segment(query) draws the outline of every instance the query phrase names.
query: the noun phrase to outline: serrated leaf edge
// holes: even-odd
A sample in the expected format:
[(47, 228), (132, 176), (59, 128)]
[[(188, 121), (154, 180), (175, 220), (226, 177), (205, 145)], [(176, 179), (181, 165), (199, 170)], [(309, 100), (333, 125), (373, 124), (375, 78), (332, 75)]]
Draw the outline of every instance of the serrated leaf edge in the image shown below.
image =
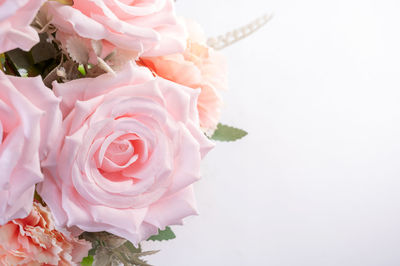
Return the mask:
[[(219, 123), (217, 126), (217, 128), (214, 132), (210, 139), (217, 141), (224, 142), (234, 142), (243, 138), (248, 135), (248, 132), (242, 129), (231, 126), (230, 126), (223, 124)], [(221, 126), (224, 127), (235, 130), (236, 131), (241, 133), (241, 136), (238, 137), (234, 139), (226, 140), (219, 139), (215, 138), (216, 131), (217, 132), (220, 128)]]

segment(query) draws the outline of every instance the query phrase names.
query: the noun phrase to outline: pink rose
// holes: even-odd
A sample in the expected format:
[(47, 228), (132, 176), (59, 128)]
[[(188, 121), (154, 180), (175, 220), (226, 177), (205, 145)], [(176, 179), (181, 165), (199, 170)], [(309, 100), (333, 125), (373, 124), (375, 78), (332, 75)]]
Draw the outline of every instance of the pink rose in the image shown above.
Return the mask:
[(24, 78), (9, 76), (0, 71), (0, 191), (0, 225), (13, 219), (26, 217), (30, 212), (32, 204), (35, 184), (43, 180), (43, 176), (40, 167), (40, 160), (44, 165), (51, 164), (53, 159), (49, 152), (50, 148), (56, 140), (61, 123), (61, 114), (59, 110), (59, 101), (49, 89), (45, 87), (40, 77), (32, 78)]
[(80, 0), (74, 2), (73, 6), (63, 5), (57, 2), (50, 1), (45, 4), (44, 9), (52, 19), (52, 23), (61, 31), (62, 35), (77, 35), (85, 39), (94, 40), (103, 40), (103, 44), (106, 48), (111, 45), (119, 49), (126, 51), (132, 51), (149, 56), (155, 56), (174, 53), (179, 51), (183, 51), (185, 44), (185, 33), (184, 28), (177, 20), (175, 16), (173, 0), (145, 0), (137, 1), (115, 0)]
[(199, 129), (196, 104), (199, 91), (187, 88), (160, 78), (154, 78), (149, 70), (129, 63), (126, 68), (115, 76), (107, 74), (94, 78), (79, 79), (63, 84), (54, 83), (54, 92), (62, 98), (61, 106), (64, 118), (65, 139), (58, 156), (58, 163), (56, 171), (47, 171), (45, 181), (39, 186), (38, 191), (53, 212), (55, 219), (60, 226), (76, 226), (85, 231), (106, 231), (125, 238), (135, 243), (157, 233), (157, 229), (173, 224), (181, 224), (183, 218), (196, 213), (192, 188), (191, 184), (199, 179), (200, 161), (213, 145)]
[(211, 134), (215, 130), (220, 118), (220, 110), (222, 105), (222, 101), (219, 92), (227, 89), (227, 71), (224, 57), (219, 53), (206, 45), (206, 41), (203, 33), (200, 27), (197, 23), (186, 21), (187, 26), (189, 30), (189, 38), (186, 50), (182, 53), (150, 58), (141, 58), (143, 63), (158, 75), (164, 78), (183, 85), (193, 88), (201, 88), (201, 92), (199, 96), (198, 105), (201, 126), (203, 130)]
[(30, 25), (42, 4), (46, 0), (2, 0), (0, 3), (0, 53), (2, 53), (16, 48), (20, 48), (27, 51), (31, 49), (32, 46), (39, 42), (39, 38), (37, 33)]
[(44, 207), (38, 203), (34, 203), (32, 211), (26, 219), (16, 219), (0, 227), (0, 264), (4, 266), (24, 265), (28, 266), (41, 265), (57, 265), (62, 266), (77, 265), (82, 259), (88, 255), (88, 252), (91, 248), (91, 243), (86, 241), (75, 238), (66, 230), (60, 231), (55, 228), (50, 211), (47, 207)]

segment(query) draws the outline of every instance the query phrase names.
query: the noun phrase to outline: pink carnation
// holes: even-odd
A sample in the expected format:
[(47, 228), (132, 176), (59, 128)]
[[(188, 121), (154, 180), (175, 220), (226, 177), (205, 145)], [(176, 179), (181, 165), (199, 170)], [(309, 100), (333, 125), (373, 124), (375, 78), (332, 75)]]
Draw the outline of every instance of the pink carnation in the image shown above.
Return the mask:
[(57, 27), (60, 32), (62, 37), (76, 35), (86, 40), (102, 40), (105, 47), (112, 46), (124, 51), (131, 51), (148, 56), (157, 56), (167, 54), (175, 53), (184, 49), (185, 43), (185, 33), (184, 28), (177, 20), (175, 16), (173, 0), (145, 0), (137, 1), (115, 0), (80, 0), (75, 2), (72, 6), (65, 5), (52, 1), (47, 2), (44, 7), (53, 24)]
[(44, 207), (38, 203), (34, 203), (33, 208), (29, 216), (24, 219), (16, 219), (0, 227), (0, 264), (4, 266), (27, 265), (57, 265), (61, 266), (76, 265), (86, 256), (91, 248), (90, 242), (75, 238), (67, 231), (60, 231), (55, 228), (50, 211), (47, 207)]
[(46, 0), (2, 0), (0, 3), (0, 53), (2, 53), (16, 48), (20, 48), (24, 50), (29, 50), (34, 45), (40, 41), (37, 33), (30, 25), (42, 4)]
[(182, 53), (150, 58), (141, 58), (143, 63), (159, 76), (177, 83), (193, 88), (201, 88), (201, 92), (198, 101), (198, 107), (200, 118), (200, 122), (201, 126), (205, 131), (210, 133), (216, 129), (220, 116), (220, 109), (222, 105), (222, 101), (219, 92), (227, 89), (227, 72), (225, 63), (225, 59), (222, 55), (206, 45), (204, 35), (199, 25), (188, 20), (186, 23), (189, 30), (189, 38), (186, 50)]
[(49, 150), (57, 141), (58, 131), (61, 125), (61, 113), (59, 109), (59, 101), (55, 96), (52, 91), (45, 87), (40, 77), (32, 78), (24, 78), (4, 75), (0, 70), (0, 193), (0, 225), (4, 224), (13, 219), (26, 217), (30, 213), (34, 194), (35, 184), (43, 180), (40, 165), (40, 161), (45, 165), (50, 163), (54, 159), (49, 154)]
[(154, 78), (149, 70), (129, 63), (126, 68), (115, 76), (107, 74), (94, 78), (79, 79), (66, 83), (53, 85), (55, 93), (62, 98), (62, 110), (64, 117), (65, 140), (58, 154), (57, 167), (54, 171), (46, 169), (45, 181), (39, 186), (39, 192), (51, 209), (59, 226), (76, 226), (85, 231), (107, 231), (136, 243), (156, 233), (157, 229), (173, 224), (181, 224), (183, 218), (196, 213), (192, 184), (199, 179), (201, 158), (214, 146), (199, 129), (198, 113), (196, 108), (199, 91), (182, 86), (160, 78)]

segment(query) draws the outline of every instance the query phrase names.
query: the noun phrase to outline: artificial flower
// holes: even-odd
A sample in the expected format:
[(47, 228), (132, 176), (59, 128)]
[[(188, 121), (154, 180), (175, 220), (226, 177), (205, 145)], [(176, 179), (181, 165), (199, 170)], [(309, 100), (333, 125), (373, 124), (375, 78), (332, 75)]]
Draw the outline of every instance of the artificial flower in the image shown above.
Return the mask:
[(60, 150), (54, 151), (57, 155), (57, 169), (45, 169), (45, 181), (38, 186), (38, 191), (50, 208), (59, 226), (76, 226), (83, 230), (91, 232), (105, 231), (127, 239), (135, 244), (157, 233), (158, 228), (164, 229), (168, 225), (181, 224), (183, 218), (196, 213), (192, 184), (200, 178), (200, 161), (213, 146), (199, 128), (197, 101), (199, 90), (194, 90), (160, 78), (154, 78), (149, 69), (129, 63), (124, 70), (115, 75), (105, 74), (95, 78), (87, 78), (75, 80), (63, 84), (53, 83), (54, 93), (62, 98), (61, 109), (63, 113), (64, 140)]
[(58, 131), (61, 125), (61, 113), (59, 109), (59, 101), (55, 96), (52, 91), (45, 87), (40, 77), (32, 78), (24, 78), (6, 75), (0, 71), (0, 194), (0, 225), (4, 224), (13, 219), (26, 217), (30, 212), (34, 193), (35, 185), (43, 180), (43, 175), (41, 171), (40, 162), (44, 165), (51, 164), (52, 159), (49, 151), (58, 137)]
[(37, 32), (30, 25), (34, 19), (39, 9), (45, 0), (4, 0), (0, 2), (0, 53), (2, 53), (16, 48), (20, 48), (27, 51), (31, 49), (32, 46), (39, 42), (39, 37)]
[[(186, 34), (184, 28), (175, 16), (173, 0), (143, 0), (139, 1), (113, 0), (80, 0), (74, 1), (73, 5), (64, 5), (54, 1), (50, 1), (45, 4), (43, 10), (47, 15), (58, 30), (57, 36), (61, 41), (65, 40), (64, 46), (68, 45), (68, 39), (73, 38), (80, 38), (83, 43), (90, 43), (91, 40), (102, 41), (105, 48), (103, 53), (115, 50), (124, 52), (131, 52), (132, 56), (140, 54), (148, 56), (156, 56), (174, 53), (184, 50)], [(92, 50), (90, 46), (87, 47)]]
[(79, 265), (82, 259), (87, 256), (91, 246), (90, 242), (73, 237), (71, 233), (66, 230), (57, 230), (55, 226), (49, 209), (35, 202), (31, 212), (26, 218), (14, 220), (0, 227), (0, 264), (3, 266), (15, 266), (19, 265), (24, 266), (56, 265), (61, 266)]
[(220, 118), (220, 110), (222, 105), (222, 101), (219, 93), (227, 88), (227, 73), (225, 59), (220, 53), (207, 46), (203, 31), (197, 23), (187, 20), (186, 23), (189, 34), (186, 50), (182, 53), (150, 58), (142, 57), (141, 61), (155, 73), (159, 76), (172, 81), (195, 89), (201, 88), (201, 92), (198, 100), (198, 107), (201, 127), (207, 132), (211, 134), (215, 130)]

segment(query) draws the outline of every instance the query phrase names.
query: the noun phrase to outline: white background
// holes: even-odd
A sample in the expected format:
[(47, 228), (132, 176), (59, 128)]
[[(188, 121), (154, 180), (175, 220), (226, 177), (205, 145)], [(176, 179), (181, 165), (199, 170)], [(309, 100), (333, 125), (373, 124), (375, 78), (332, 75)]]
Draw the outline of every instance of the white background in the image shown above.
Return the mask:
[(203, 163), (203, 178), (196, 186), (200, 216), (188, 218), (185, 225), (173, 227), (178, 238), (169, 242), (144, 244), (146, 248), (162, 249), (160, 253), (149, 259), (155, 266), (254, 265), (279, 266), (400, 266), (400, 2), (396, 0), (246, 0), (177, 0), (177, 13), (200, 21), (209, 36), (215, 36), (243, 25), (265, 13), (274, 13), (274, 18), (267, 26), (250, 37), (224, 50), (230, 64), (230, 91), (224, 94), (225, 106), (222, 117), (222, 122), (246, 129), (250, 135), (236, 143), (219, 143)]

